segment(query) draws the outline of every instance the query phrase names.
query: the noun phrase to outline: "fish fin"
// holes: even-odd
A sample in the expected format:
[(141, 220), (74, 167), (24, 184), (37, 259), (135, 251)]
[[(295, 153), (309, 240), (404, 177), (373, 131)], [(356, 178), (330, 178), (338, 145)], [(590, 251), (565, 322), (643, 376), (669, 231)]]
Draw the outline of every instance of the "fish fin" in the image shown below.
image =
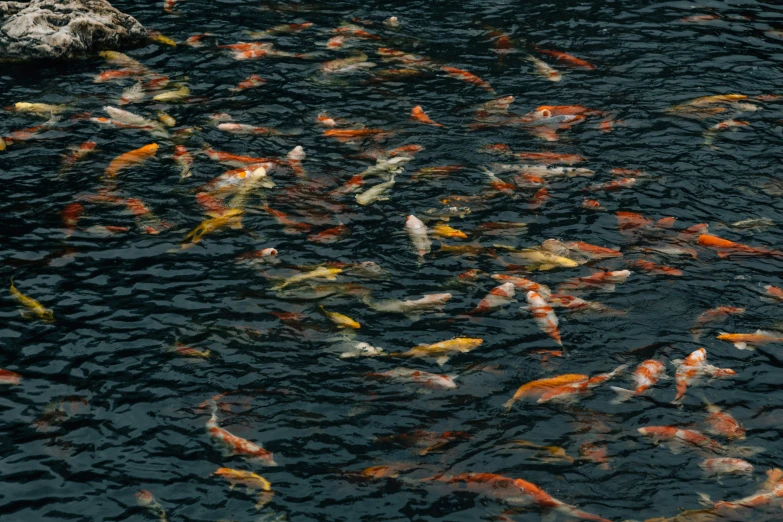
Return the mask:
[(407, 316), (412, 322), (417, 322), (421, 319), (421, 315), (419, 314), (411, 314)]
[(610, 388), (619, 395), (613, 400), (610, 403), (614, 405), (618, 405), (631, 399), (636, 395), (635, 391), (622, 388), (618, 387), (611, 386)]
[(745, 342), (735, 342), (734, 345), (737, 349), (741, 350), (745, 350), (752, 351), (756, 349), (752, 346)]
[(683, 360), (681, 359), (674, 359), (670, 361), (672, 365), (676, 366), (680, 366), (683, 362)]
[(556, 518), (556, 516), (555, 511), (548, 511), (547, 513), (543, 514), (542, 513), (541, 520), (543, 522), (555, 522)]
[(436, 363), (440, 366), (442, 366), (448, 362), (450, 358), (449, 357), (444, 355), (435, 359)]
[(697, 492), (696, 493), (699, 499), (699, 503), (707, 507), (713, 507), (714, 505), (713, 501), (711, 499), (708, 494)]
[(771, 304), (775, 304), (779, 302), (777, 299), (775, 299), (767, 297), (760, 297), (760, 300), (765, 303)]
[(458, 379), (461, 376), (458, 374), (447, 374), (446, 376), (450, 378), (450, 379), (454, 381)]
[(502, 407), (505, 408), (506, 412), (510, 411), (516, 401), (517, 400), (513, 398), (508, 401), (502, 404)]

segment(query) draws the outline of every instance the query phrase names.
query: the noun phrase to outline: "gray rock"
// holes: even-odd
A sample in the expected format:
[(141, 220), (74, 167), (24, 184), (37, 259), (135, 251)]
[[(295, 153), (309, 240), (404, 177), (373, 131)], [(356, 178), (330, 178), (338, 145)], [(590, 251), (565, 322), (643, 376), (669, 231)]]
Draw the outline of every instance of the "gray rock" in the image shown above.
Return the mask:
[(0, 62), (22, 62), (45, 59), (60, 59), (81, 57), (103, 50), (116, 50), (142, 42), (147, 36), (146, 30), (136, 19), (117, 10), (105, 0), (32, 0), (28, 2), (10, 1), (0, 1)]

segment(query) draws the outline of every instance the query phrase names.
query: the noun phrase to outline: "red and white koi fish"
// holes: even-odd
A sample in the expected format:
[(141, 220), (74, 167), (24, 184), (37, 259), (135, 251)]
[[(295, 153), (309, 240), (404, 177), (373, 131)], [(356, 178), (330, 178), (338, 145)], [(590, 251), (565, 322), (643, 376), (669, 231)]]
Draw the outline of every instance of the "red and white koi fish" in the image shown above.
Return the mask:
[(437, 374), (416, 370), (405, 368), (397, 368), (384, 372), (378, 373), (374, 372), (367, 375), (373, 377), (387, 378), (392, 380), (406, 383), (410, 382), (423, 385), (430, 388), (447, 389), (455, 389), (458, 385), (454, 382), (456, 376)]
[(705, 422), (708, 427), (707, 431), (714, 435), (722, 436), (730, 440), (744, 440), (746, 436), (746, 431), (736, 419), (728, 413), (723, 411), (717, 406), (707, 402), (707, 410), (709, 414)]
[(669, 266), (659, 265), (647, 260), (639, 259), (640, 260), (628, 261), (627, 266), (641, 270), (650, 273), (677, 277), (683, 275), (683, 271)]
[(217, 151), (208, 146), (203, 152), (212, 160), (226, 165), (239, 168), (269, 162), (269, 159), (265, 158), (258, 158), (233, 154), (233, 153)]
[(677, 404), (681, 402), (685, 395), (688, 385), (692, 383), (698, 378), (704, 375), (714, 378), (730, 377), (736, 375), (735, 371), (727, 368), (723, 369), (707, 364), (706, 359), (707, 356), (705, 348), (699, 348), (687, 356), (685, 360), (673, 360), (672, 363), (677, 367), (675, 375), (677, 394), (672, 403)]
[(244, 80), (239, 83), (236, 87), (228, 89), (233, 92), (239, 92), (248, 89), (259, 87), (265, 84), (266, 80), (259, 75), (253, 74), (248, 77)]
[(180, 168), (180, 179), (184, 179), (191, 176), (190, 169), (194, 161), (193, 157), (184, 146), (176, 144), (172, 158)]
[(558, 293), (566, 293), (577, 290), (599, 290), (609, 292), (613, 292), (617, 284), (625, 282), (632, 273), (628, 270), (620, 270), (618, 271), (611, 271), (599, 272), (587, 277), (570, 279), (562, 283), (558, 288)]
[(210, 418), (206, 425), (207, 432), (212, 439), (225, 445), (232, 455), (245, 456), (258, 460), (264, 465), (271, 466), (276, 466), (272, 453), (257, 445), (247, 440), (232, 434), (226, 430), (218, 426), (217, 411), (217, 407), (213, 399), (208, 402), (213, 410)]
[(510, 303), (513, 299), (515, 295), (515, 287), (513, 283), (508, 282), (494, 288), (485, 296), (471, 313), (472, 314), (480, 314), (492, 312)]
[(585, 520), (595, 522), (611, 522), (610, 520), (581, 510), (574, 506), (565, 503), (553, 497), (534, 484), (522, 479), (515, 479), (491, 473), (466, 473), (454, 476), (448, 476), (442, 475), (425, 479), (423, 481), (437, 481), (452, 484), (459, 485), (460, 491), (466, 489), (513, 506), (533, 506), (546, 511), (554, 511), (579, 520)]
[(585, 381), (566, 384), (552, 389), (547, 392), (538, 399), (537, 403), (542, 404), (552, 401), (556, 401), (560, 402), (564, 401), (569, 402), (578, 400), (579, 396), (587, 394), (593, 388), (609, 380), (625, 370), (628, 365), (621, 365), (611, 372), (597, 375)]
[[(723, 501), (715, 502), (712, 506), (719, 516), (736, 510), (742, 508), (754, 508), (768, 505), (777, 499), (783, 497), (783, 480), (780, 479), (783, 474), (780, 469), (775, 468), (767, 471), (767, 480), (758, 492), (746, 497), (733, 501)], [(702, 497), (707, 501), (709, 501), (709, 497)]]
[(768, 302), (783, 302), (783, 289), (772, 285), (765, 285), (764, 288), (766, 293), (770, 297), (762, 297), (762, 300)]
[(665, 371), (666, 369), (664, 364), (657, 360), (651, 359), (641, 362), (632, 375), (632, 379), (635, 385), (633, 391), (618, 387), (611, 387), (612, 390), (618, 393), (618, 397), (612, 404), (617, 404), (633, 397), (644, 393), (656, 385), (661, 378), (666, 378)]
[(562, 346), (561, 336), (558, 327), (558, 319), (552, 308), (539, 293), (531, 290), (527, 292), (526, 297), (528, 304), (528, 308), (537, 324), (542, 331), (554, 339), (557, 344)]
[(728, 450), (716, 441), (698, 431), (683, 429), (673, 426), (649, 426), (640, 428), (637, 431), (641, 434), (652, 438), (655, 443), (663, 442), (667, 444), (674, 454), (678, 453), (683, 449), (696, 449), (709, 454), (723, 454)]

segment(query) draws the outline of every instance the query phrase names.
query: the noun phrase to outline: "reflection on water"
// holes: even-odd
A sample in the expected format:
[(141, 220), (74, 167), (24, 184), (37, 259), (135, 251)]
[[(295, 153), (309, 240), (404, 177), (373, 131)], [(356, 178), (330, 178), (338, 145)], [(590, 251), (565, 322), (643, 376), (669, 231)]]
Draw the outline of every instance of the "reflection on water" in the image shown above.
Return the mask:
[(779, 421), (781, 264), (780, 71), (783, 11), (767, 3), (512, 3), (217, 2), (180, 0), (167, 13), (160, 2), (116, 2), (161, 37), (125, 54), (44, 67), (5, 67), (0, 74), (3, 150), (0, 154), (3, 274), (7, 292), (1, 329), (4, 434), (2, 512), (3, 520), (535, 520), (554, 514), (558, 519), (639, 520), (680, 516), (674, 520), (776, 520)]

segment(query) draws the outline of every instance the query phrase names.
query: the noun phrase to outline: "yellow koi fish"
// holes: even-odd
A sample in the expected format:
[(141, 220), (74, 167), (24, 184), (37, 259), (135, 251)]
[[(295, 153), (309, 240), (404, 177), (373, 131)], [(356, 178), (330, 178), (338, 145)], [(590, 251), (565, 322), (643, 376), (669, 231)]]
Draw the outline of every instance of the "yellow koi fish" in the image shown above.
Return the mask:
[(336, 312), (330, 312), (326, 310), (323, 306), (319, 306), (321, 310), (327, 318), (328, 318), (336, 325), (340, 328), (349, 328), (358, 329), (362, 327), (358, 322), (347, 316)]
[(231, 489), (238, 484), (246, 487), (248, 491), (252, 490), (256, 490), (260, 491), (259, 497), (259, 501), (256, 505), (257, 510), (271, 501), (273, 494), (270, 482), (263, 477), (252, 472), (223, 467), (214, 472), (214, 475), (222, 477), (231, 483)]
[(153, 101), (164, 102), (174, 102), (179, 101), (185, 98), (190, 95), (190, 89), (186, 86), (184, 86), (179, 89), (174, 91), (170, 91), (164, 92), (153, 97)]
[(36, 316), (45, 322), (54, 322), (55, 320), (52, 310), (44, 307), (40, 302), (21, 293), (14, 285), (13, 279), (12, 277), (10, 289), (11, 294), (21, 305), (28, 310), (21, 312), (23, 317)]
[(419, 345), (406, 352), (400, 353), (399, 356), (418, 357), (436, 357), (436, 362), (440, 365), (445, 364), (450, 358), (448, 354), (455, 353), (467, 353), (481, 345), (484, 340), (477, 338), (463, 338), (460, 337), (427, 345)]
[(205, 235), (220, 229), (227, 227), (238, 229), (242, 228), (242, 216), (244, 212), (242, 209), (231, 209), (217, 217), (205, 220), (185, 237), (184, 241), (191, 240), (191, 245), (184, 245), (183, 248), (199, 243)]
[(343, 269), (335, 268), (318, 267), (314, 270), (304, 273), (296, 275), (286, 279), (281, 283), (273, 287), (272, 290), (280, 290), (288, 286), (312, 279), (323, 278), (331, 281), (335, 280), (337, 275), (341, 273)]

